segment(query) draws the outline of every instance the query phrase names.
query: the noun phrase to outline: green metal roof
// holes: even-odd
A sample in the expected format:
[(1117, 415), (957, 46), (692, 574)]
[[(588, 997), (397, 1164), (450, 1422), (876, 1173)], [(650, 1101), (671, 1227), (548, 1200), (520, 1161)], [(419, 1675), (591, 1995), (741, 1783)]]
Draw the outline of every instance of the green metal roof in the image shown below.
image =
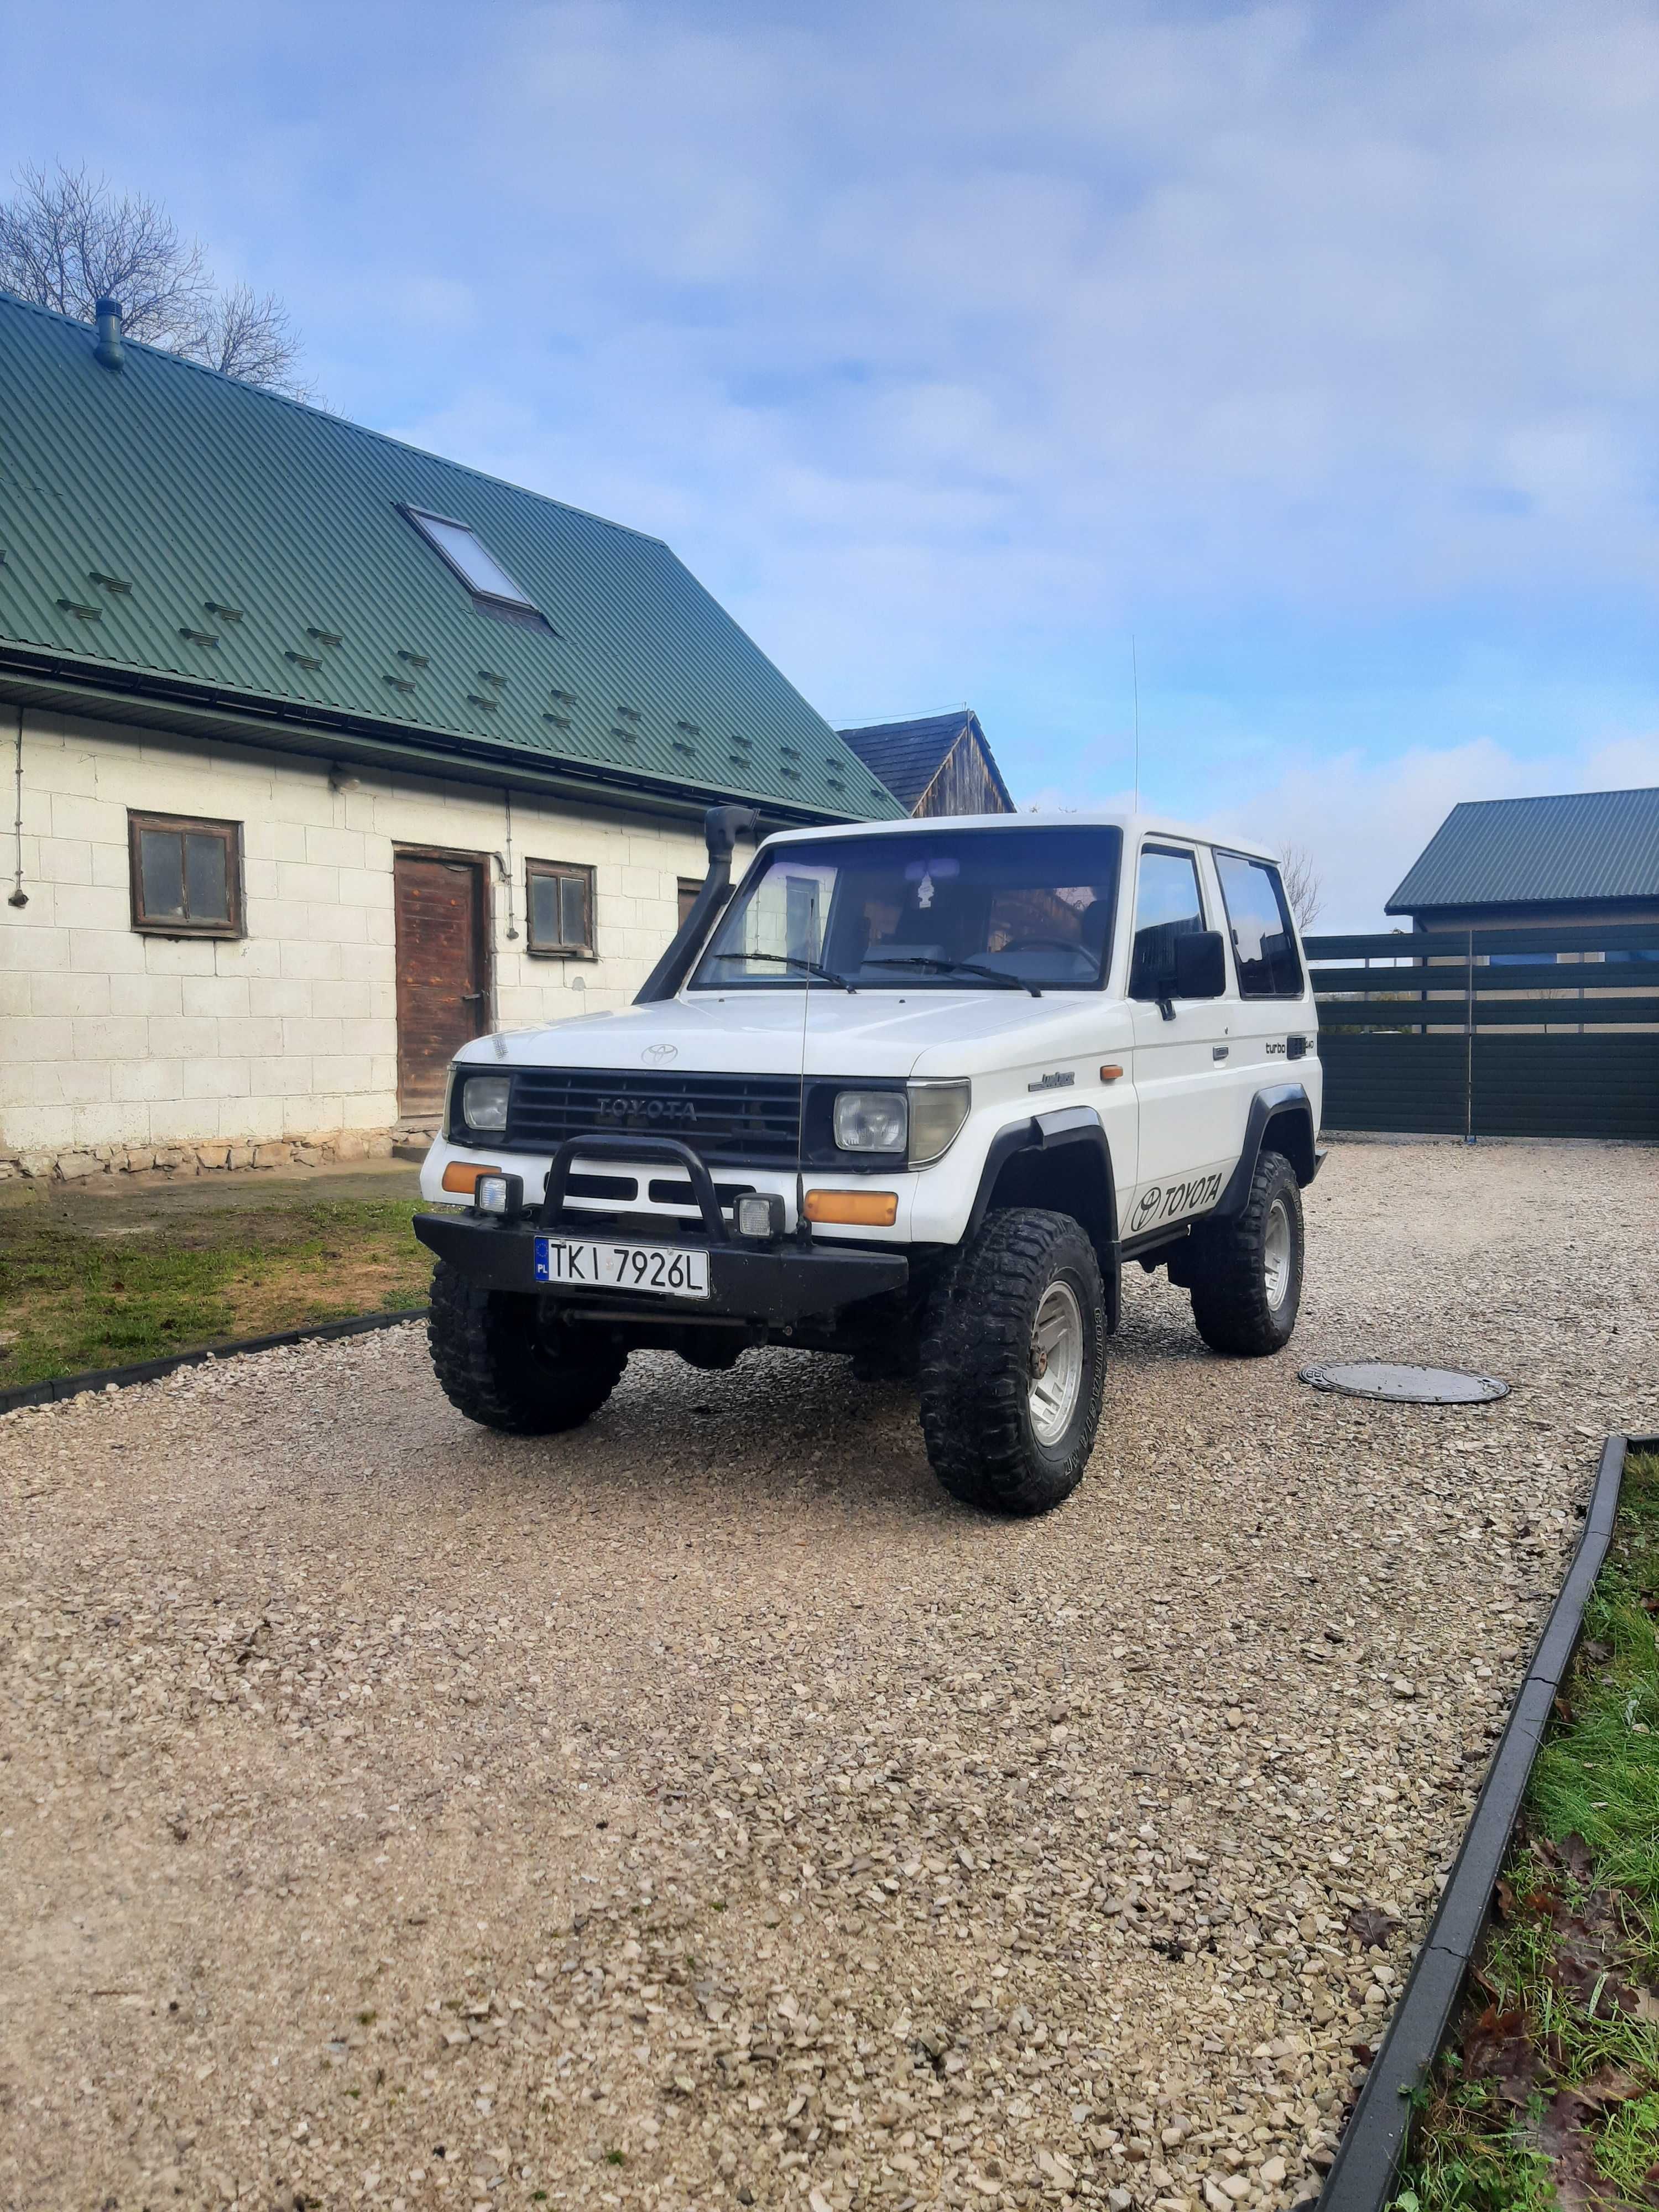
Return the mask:
[[(718, 797), (752, 800), (797, 818), (890, 818), (902, 809), (659, 539), (652, 538), (129, 339), (118, 371), (99, 365), (92, 328), (0, 294), (0, 677), (16, 692), (27, 674), (100, 695), (116, 689), (193, 709), (395, 738), (404, 756), (552, 771), (580, 786), (705, 804)], [(466, 586), (399, 510), (407, 504), (466, 523), (546, 617), (547, 629), (481, 611)]]
[(1462, 803), (1455, 806), (1384, 907), (1388, 913), (1415, 913), (1435, 908), (1659, 898), (1659, 788), (1650, 788)]

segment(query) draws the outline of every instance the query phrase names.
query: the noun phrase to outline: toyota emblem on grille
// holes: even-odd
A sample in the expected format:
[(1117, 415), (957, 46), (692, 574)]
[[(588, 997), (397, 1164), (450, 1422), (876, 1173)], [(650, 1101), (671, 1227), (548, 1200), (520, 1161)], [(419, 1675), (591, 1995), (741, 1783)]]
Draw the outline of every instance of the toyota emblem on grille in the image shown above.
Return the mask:
[(673, 1060), (678, 1057), (678, 1048), (673, 1043), (659, 1042), (646, 1048), (641, 1056), (643, 1060), (659, 1066)]
[(623, 1121), (631, 1125), (636, 1121), (673, 1121), (695, 1122), (697, 1118), (696, 1105), (690, 1100), (648, 1098), (630, 1095), (617, 1095), (597, 1099), (594, 1109), (599, 1119)]

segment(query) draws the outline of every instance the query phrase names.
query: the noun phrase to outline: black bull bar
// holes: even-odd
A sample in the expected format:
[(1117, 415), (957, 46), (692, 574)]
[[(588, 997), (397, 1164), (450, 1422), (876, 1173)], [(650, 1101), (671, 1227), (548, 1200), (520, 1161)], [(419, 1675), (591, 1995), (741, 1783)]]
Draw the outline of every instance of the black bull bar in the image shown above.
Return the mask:
[[(614, 1320), (620, 1312), (645, 1320), (732, 1320), (781, 1327), (903, 1287), (910, 1272), (906, 1255), (817, 1243), (749, 1240), (735, 1237), (724, 1219), (709, 1170), (691, 1147), (678, 1139), (606, 1133), (567, 1139), (554, 1153), (540, 1206), (512, 1219), (453, 1211), (416, 1216), (416, 1237), (437, 1256), (481, 1289), (538, 1295)], [(708, 1250), (710, 1295), (696, 1297), (539, 1280), (536, 1273), (537, 1243), (550, 1236)], [(569, 1175), (575, 1158), (672, 1165), (686, 1170), (701, 1218), (698, 1226), (653, 1217), (618, 1234), (600, 1213), (574, 1212), (565, 1203)]]

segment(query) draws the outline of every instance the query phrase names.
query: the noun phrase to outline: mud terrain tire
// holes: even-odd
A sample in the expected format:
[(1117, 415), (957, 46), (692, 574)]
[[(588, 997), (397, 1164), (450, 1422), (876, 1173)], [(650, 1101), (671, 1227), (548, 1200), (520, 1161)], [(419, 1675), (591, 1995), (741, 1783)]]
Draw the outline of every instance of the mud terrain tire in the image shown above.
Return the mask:
[(1302, 1287), (1304, 1234), (1300, 1192), (1295, 1172), (1283, 1154), (1264, 1151), (1258, 1158), (1246, 1205), (1239, 1215), (1227, 1221), (1200, 1225), (1188, 1262), (1193, 1315), (1200, 1334), (1212, 1351), (1254, 1358), (1276, 1353), (1287, 1343), (1295, 1327)]
[(428, 1344), (438, 1382), (453, 1406), (474, 1422), (512, 1435), (544, 1435), (574, 1428), (587, 1419), (607, 1399), (623, 1372), (627, 1353), (596, 1332), (553, 1336), (542, 1326), (538, 1299), (534, 1295), (482, 1290), (441, 1261), (434, 1267), (428, 1319)]
[(1091, 1240), (1074, 1218), (1043, 1209), (1016, 1208), (992, 1212), (934, 1291), (926, 1316), (921, 1362), (921, 1423), (930, 1462), (944, 1487), (960, 1502), (994, 1513), (1029, 1517), (1053, 1509), (1077, 1486), (1087, 1464), (1098, 1428), (1105, 1372), (1106, 1310), (1101, 1276)]

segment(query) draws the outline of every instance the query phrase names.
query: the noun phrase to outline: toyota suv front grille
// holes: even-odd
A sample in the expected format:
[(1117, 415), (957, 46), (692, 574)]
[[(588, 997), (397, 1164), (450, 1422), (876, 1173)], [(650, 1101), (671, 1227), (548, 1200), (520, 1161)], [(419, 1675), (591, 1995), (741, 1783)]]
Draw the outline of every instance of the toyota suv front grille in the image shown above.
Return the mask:
[(549, 1152), (568, 1139), (599, 1133), (675, 1137), (706, 1159), (793, 1166), (798, 1155), (800, 1085), (796, 1078), (781, 1076), (647, 1073), (633, 1071), (515, 1069), (505, 1141), (509, 1149)]

